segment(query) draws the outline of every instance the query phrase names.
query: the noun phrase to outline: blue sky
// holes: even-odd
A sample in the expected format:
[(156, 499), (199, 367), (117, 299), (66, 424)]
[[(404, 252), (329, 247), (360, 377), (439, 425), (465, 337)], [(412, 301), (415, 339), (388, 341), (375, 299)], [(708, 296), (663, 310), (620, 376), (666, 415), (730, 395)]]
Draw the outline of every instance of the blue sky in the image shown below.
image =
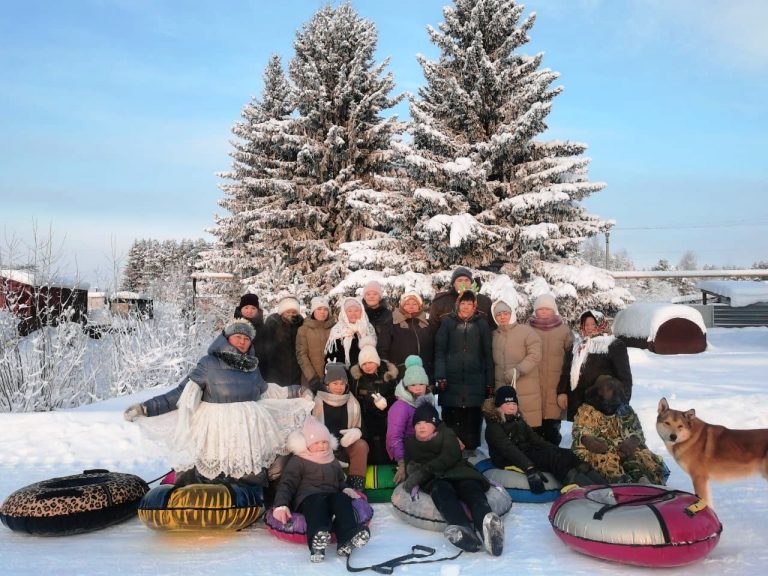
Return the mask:
[[(34, 221), (44, 235), (51, 229), (69, 268), (96, 282), (108, 277), (113, 253), (123, 256), (135, 238), (199, 238), (212, 223), (220, 193), (215, 172), (229, 168), (230, 130), (244, 104), (261, 90), (261, 74), (271, 52), (290, 59), (295, 32), (324, 2), (315, 0), (253, 1), (74, 0), (70, 2), (3, 0), (0, 21), (0, 244), (6, 250), (10, 240), (29, 242)], [(768, 256), (768, 160), (768, 41), (764, 28), (768, 18), (768, 4), (760, 0), (532, 0), (523, 3), (538, 16), (525, 52), (545, 52), (544, 66), (559, 72), (565, 92), (555, 99), (546, 137), (589, 143), (590, 177), (609, 186), (586, 202), (592, 212), (617, 221), (611, 240), (613, 249), (625, 249), (638, 266), (649, 266), (662, 257), (676, 263), (685, 250), (695, 250), (699, 263), (749, 265)], [(441, 22), (444, 0), (355, 0), (353, 6), (379, 27), (379, 60), (390, 56), (398, 91), (415, 92), (424, 80), (414, 55), (436, 56), (424, 28)], [(402, 118), (408, 114), (404, 104), (395, 109)]]

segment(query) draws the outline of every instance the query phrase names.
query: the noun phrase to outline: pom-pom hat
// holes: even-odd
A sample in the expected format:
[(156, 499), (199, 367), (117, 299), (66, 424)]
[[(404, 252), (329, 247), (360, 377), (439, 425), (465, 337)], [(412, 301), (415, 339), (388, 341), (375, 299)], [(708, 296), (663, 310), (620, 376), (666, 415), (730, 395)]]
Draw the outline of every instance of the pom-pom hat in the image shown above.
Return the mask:
[(429, 385), (429, 379), (423, 367), (423, 363), (420, 357), (416, 355), (409, 355), (404, 362), (406, 369), (403, 378), (403, 385), (406, 387), (420, 385)]

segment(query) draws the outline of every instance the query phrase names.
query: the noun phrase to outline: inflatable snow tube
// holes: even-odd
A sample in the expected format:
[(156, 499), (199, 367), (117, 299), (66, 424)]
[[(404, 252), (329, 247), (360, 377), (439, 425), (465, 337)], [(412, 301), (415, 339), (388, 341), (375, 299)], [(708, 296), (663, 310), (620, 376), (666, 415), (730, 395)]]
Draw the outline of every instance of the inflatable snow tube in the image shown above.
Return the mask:
[(0, 508), (0, 521), (12, 530), (38, 535), (71, 535), (97, 530), (126, 520), (134, 516), (139, 502), (149, 489), (148, 485), (138, 476), (96, 469), (85, 471), (81, 474), (50, 479), (29, 485), (10, 494)]
[(496, 468), (490, 458), (485, 458), (474, 463), (475, 468), (482, 473), (492, 482), (505, 488), (510, 495), (513, 501), (529, 503), (538, 503), (551, 502), (559, 497), (562, 486), (549, 472), (543, 473), (546, 479), (544, 493), (534, 494), (530, 489), (527, 478), (523, 471), (518, 469), (513, 470)]
[[(436, 508), (430, 495), (425, 492), (420, 492), (418, 499), (413, 500), (408, 492), (400, 484), (394, 489), (391, 501), (394, 508), (395, 515), (407, 523), (420, 528), (433, 531), (442, 531), (446, 528), (447, 524), (441, 513)], [(485, 494), (492, 511), (501, 516), (505, 515), (511, 508), (512, 500), (506, 490), (498, 486), (492, 485)]]
[(149, 527), (158, 530), (184, 531), (209, 529), (228, 530), (240, 530), (250, 525), (260, 517), (264, 510), (261, 487), (232, 483), (221, 484), (191, 484), (184, 486), (163, 484), (152, 489), (139, 503), (138, 514), (141, 521)]
[(365, 480), (365, 495), (370, 503), (387, 503), (391, 501), (392, 493), (395, 487), (394, 477), (397, 469), (396, 464), (384, 464), (380, 465), (368, 465)]
[[(296, 512), (292, 512), (292, 517), (289, 523), (285, 524), (275, 519), (271, 508), (267, 513), (265, 519), (268, 531), (278, 539), (289, 542), (306, 544), (307, 540), (306, 533), (307, 529), (306, 520), (303, 514)], [(352, 500), (352, 504), (358, 523), (368, 526), (373, 516), (373, 509), (364, 496), (360, 498)], [(335, 533), (332, 533), (332, 542), (336, 541)]]
[(655, 485), (624, 484), (611, 486), (592, 486), (570, 490), (553, 503), (549, 516), (550, 523), (560, 539), (576, 551), (598, 558), (633, 565), (652, 567), (669, 567), (682, 566), (704, 558), (717, 544), (723, 527), (712, 509), (707, 507), (696, 495)]

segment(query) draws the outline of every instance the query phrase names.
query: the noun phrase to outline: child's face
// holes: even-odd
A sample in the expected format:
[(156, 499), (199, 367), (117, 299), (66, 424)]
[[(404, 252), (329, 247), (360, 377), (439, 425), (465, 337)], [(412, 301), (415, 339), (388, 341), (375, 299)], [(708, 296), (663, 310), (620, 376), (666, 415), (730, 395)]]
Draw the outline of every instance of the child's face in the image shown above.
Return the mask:
[(418, 397), (423, 396), (426, 392), (426, 384), (419, 384), (407, 386), (407, 390), (413, 395), (411, 396)]
[(518, 411), (518, 404), (514, 402), (506, 402), (500, 406), (501, 412), (506, 415), (513, 416), (517, 415)]
[(308, 452), (323, 452), (329, 450), (330, 446), (329, 441), (325, 440), (321, 440), (313, 443), (308, 446)]
[(430, 438), (434, 433), (436, 429), (435, 425), (430, 422), (422, 421), (415, 424), (415, 435), (418, 440), (426, 440)]
[(375, 374), (379, 366), (374, 362), (366, 362), (361, 365), (361, 370), (365, 373), (370, 375)]
[(346, 383), (341, 380), (337, 380), (332, 382), (327, 385), (328, 391), (332, 394), (340, 395), (345, 393), (346, 389)]

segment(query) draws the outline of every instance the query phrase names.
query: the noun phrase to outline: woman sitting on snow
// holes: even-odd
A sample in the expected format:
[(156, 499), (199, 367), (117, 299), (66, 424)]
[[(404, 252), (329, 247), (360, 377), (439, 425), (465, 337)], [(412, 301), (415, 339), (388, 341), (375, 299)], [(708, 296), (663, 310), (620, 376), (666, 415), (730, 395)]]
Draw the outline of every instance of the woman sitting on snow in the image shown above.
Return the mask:
[(172, 465), (177, 472), (176, 485), (233, 481), (253, 485), (265, 485), (267, 480), (265, 470), (285, 448), (285, 440), (290, 431), (299, 428), (312, 408), (312, 403), (305, 400), (262, 400), (266, 393), (280, 398), (278, 387), (268, 385), (261, 376), (252, 342), (256, 331), (247, 319), (238, 319), (229, 323), (210, 345), (207, 353), (179, 386), (169, 392), (128, 408), (124, 414), (126, 420), (132, 421), (141, 416), (153, 417), (172, 412), (177, 417), (174, 423), (175, 433), (170, 441)]

